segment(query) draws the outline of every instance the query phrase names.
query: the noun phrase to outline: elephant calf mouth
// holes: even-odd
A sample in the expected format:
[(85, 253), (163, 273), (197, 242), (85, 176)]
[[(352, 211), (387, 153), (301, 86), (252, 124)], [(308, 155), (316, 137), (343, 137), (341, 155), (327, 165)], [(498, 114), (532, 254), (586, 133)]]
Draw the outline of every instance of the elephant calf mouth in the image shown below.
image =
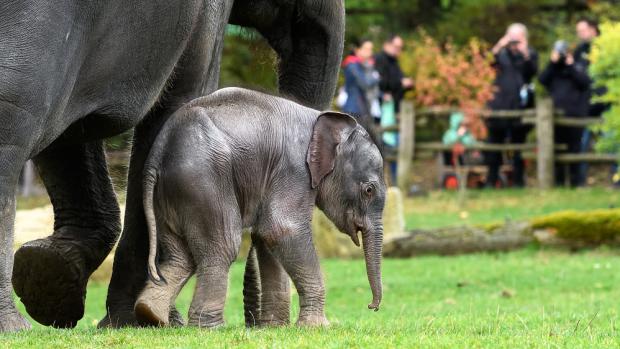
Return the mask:
[(349, 233), (348, 234), (353, 242), (357, 247), (360, 247), (359, 234), (362, 233), (363, 233), (363, 228), (357, 225), (356, 226), (354, 230), (353, 230)]

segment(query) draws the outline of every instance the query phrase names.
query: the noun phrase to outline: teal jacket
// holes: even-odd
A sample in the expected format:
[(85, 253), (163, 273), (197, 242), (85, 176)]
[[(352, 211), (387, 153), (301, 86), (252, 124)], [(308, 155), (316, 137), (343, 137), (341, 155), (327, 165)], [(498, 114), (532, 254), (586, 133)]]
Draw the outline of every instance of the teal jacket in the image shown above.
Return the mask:
[(468, 146), (476, 144), (476, 141), (470, 131), (464, 132), (466, 133), (462, 135), (458, 135), (458, 130), (460, 126), (464, 119), (464, 115), (459, 112), (455, 112), (450, 115), (450, 125), (449, 129), (445, 131), (444, 136), (443, 134), (442, 142), (447, 145), (452, 145), (458, 143), (463, 145)]

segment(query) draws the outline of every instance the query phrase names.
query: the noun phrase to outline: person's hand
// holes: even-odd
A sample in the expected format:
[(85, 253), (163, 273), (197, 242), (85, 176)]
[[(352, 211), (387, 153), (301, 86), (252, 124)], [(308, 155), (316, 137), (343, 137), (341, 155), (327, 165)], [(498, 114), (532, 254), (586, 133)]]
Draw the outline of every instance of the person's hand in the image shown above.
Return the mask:
[(561, 57), (560, 53), (555, 50), (554, 49), (551, 53), (550, 57), (550, 61), (553, 63), (558, 63)]
[(570, 65), (569, 66), (573, 64), (574, 62), (574, 58), (572, 54), (567, 54), (566, 57), (565, 61), (566, 65)]
[(382, 98), (384, 102), (389, 102), (393, 100), (393, 98), (391, 94), (389, 93), (384, 93)]
[(467, 128), (463, 125), (459, 126), (459, 127), (457, 131), (457, 135), (461, 137), (465, 135), (467, 132)]
[(507, 46), (511, 39), (506, 33), (497, 43), (496, 46), (497, 46), (501, 48)]
[(503, 48), (507, 46), (510, 41), (510, 37), (508, 35), (504, 35), (495, 45), (492, 50), (493, 53), (496, 54)]
[(410, 78), (404, 77), (406, 78), (402, 78), (401, 81), (402, 86), (406, 89), (412, 88), (414, 83), (412, 82), (414, 81)]

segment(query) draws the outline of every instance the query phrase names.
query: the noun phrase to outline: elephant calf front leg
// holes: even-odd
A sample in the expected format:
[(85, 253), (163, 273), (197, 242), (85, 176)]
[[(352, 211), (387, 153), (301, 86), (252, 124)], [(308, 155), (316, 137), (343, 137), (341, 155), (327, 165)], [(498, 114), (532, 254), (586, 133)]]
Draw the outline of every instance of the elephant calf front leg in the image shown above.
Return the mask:
[[(295, 235), (285, 235), (274, 240), (274, 242), (271, 246), (271, 251), (290, 276), (297, 289), (299, 295), (300, 309), (297, 325), (318, 326), (323, 326), (330, 325), (324, 314), (325, 294), (325, 290), (320, 268), (319, 260), (313, 245), (310, 226)], [(272, 240), (267, 237), (267, 241)]]

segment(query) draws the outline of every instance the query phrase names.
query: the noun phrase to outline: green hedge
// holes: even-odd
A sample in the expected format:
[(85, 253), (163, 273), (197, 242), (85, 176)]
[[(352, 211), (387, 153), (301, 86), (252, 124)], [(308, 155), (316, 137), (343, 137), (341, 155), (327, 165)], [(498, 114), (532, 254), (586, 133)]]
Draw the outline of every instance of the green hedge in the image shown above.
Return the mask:
[(535, 229), (549, 229), (553, 231), (558, 238), (595, 244), (620, 242), (620, 209), (599, 209), (601, 210), (583, 211), (565, 211), (559, 212), (533, 219), (532, 226)]

